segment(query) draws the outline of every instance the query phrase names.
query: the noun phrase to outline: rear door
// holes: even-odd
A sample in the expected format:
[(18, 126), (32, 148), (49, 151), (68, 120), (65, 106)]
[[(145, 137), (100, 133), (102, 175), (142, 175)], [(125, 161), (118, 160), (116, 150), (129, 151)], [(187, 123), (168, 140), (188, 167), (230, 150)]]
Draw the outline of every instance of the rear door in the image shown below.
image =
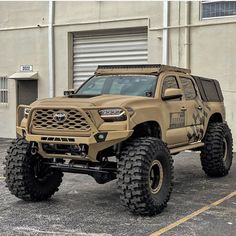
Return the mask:
[(192, 143), (197, 142), (201, 140), (203, 136), (204, 128), (203, 130), (204, 114), (202, 100), (201, 101), (200, 95), (194, 80), (189, 76), (184, 74), (180, 74), (179, 77), (180, 85), (184, 94), (183, 100), (184, 102), (184, 108), (186, 111), (186, 123), (187, 135), (188, 143)]

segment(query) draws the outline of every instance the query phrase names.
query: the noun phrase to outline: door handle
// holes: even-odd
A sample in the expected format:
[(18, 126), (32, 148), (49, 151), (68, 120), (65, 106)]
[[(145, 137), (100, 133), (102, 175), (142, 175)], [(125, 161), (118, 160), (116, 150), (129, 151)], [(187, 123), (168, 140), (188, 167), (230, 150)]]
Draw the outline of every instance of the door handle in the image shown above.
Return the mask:
[(200, 110), (204, 109), (200, 106), (196, 109)]
[(182, 111), (186, 111), (188, 109), (186, 107), (182, 107), (181, 110)]

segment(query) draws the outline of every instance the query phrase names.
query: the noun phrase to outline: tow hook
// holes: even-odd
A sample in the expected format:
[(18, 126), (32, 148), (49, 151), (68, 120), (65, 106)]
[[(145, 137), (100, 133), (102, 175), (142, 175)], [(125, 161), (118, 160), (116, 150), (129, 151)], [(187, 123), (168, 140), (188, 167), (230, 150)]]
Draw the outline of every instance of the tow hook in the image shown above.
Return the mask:
[(33, 141), (31, 148), (31, 153), (33, 156), (37, 154), (38, 150), (37, 144), (34, 142)]

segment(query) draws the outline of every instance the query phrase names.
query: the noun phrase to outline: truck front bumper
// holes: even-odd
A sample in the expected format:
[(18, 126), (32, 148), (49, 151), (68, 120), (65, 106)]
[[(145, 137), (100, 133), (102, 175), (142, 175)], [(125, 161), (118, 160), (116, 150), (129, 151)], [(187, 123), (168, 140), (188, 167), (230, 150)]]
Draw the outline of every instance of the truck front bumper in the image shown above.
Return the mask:
[[(85, 160), (96, 161), (97, 156), (98, 152), (121, 142), (125, 140), (131, 136), (133, 132), (133, 130), (116, 131), (98, 132), (88, 137), (78, 137), (62, 136), (38, 135), (32, 134), (28, 134), (24, 128), (17, 126), (17, 132), (20, 136), (25, 138), (29, 142), (36, 142), (38, 145), (38, 151), (40, 155), (44, 158), (63, 158), (77, 160)], [(51, 154), (46, 152), (43, 148), (43, 144), (52, 144), (75, 145), (88, 145), (88, 152), (86, 157), (78, 155), (71, 155), (70, 153), (62, 154)], [(100, 135), (100, 140), (99, 138)]]
[[(31, 126), (31, 122), (34, 111), (38, 109), (51, 109), (51, 106), (40, 106), (32, 108), (31, 109), (27, 119), (26, 123), (22, 126), (19, 121), (19, 112), (21, 109), (28, 108), (28, 106), (21, 105), (18, 107), (17, 126), (17, 132), (20, 136), (25, 138), (29, 142), (36, 142), (38, 145), (38, 151), (41, 156), (45, 158), (65, 158), (77, 160), (84, 160), (85, 158), (91, 161), (96, 161), (98, 152), (121, 142), (125, 140), (131, 136), (133, 132), (130, 128), (130, 117), (129, 113), (126, 108), (120, 107), (125, 111), (127, 119), (124, 126), (120, 126), (118, 131), (117, 129), (116, 131), (115, 126), (108, 125), (106, 128), (103, 124), (100, 128), (96, 126), (86, 112), (87, 109), (91, 110), (95, 110), (100, 109), (105, 107), (94, 107), (82, 108), (71, 106), (69, 108), (78, 111), (84, 118), (91, 128), (89, 132), (71, 132), (67, 133), (62, 130), (59, 132), (50, 133), (48, 130), (41, 131), (41, 133), (33, 133)], [(43, 148), (43, 144), (51, 144), (74, 145), (85, 145), (89, 148), (86, 154), (86, 157), (78, 155), (68, 153), (62, 154), (54, 153), (50, 153), (46, 152)], [(69, 107), (59, 106), (55, 106), (52, 108), (63, 109), (67, 109)], [(113, 126), (115, 130), (111, 130)]]

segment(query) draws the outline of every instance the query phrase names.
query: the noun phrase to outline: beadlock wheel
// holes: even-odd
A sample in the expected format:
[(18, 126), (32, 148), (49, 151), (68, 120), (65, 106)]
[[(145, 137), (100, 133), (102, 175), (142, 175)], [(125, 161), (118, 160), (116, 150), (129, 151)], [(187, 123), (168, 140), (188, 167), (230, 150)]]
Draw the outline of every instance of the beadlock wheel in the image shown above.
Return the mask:
[(224, 155), (223, 159), (226, 163), (227, 158), (228, 154), (227, 156), (228, 152), (227, 147), (227, 142), (225, 136), (223, 139), (223, 149)]
[(150, 168), (149, 175), (149, 186), (151, 190), (152, 193), (155, 194), (159, 192), (162, 186), (163, 180), (163, 168), (161, 162), (157, 160), (154, 160)]
[(62, 181), (63, 173), (58, 170), (53, 170), (44, 165), (44, 161), (39, 154), (32, 155), (30, 149), (30, 144), (26, 140), (22, 138), (18, 138), (12, 142), (7, 152), (8, 153), (5, 159), (4, 175), (7, 186), (11, 193), (17, 197), (26, 201), (40, 201), (45, 200), (49, 198), (57, 191)]
[(167, 146), (159, 139), (151, 137), (141, 137), (143, 138), (138, 138), (128, 141), (122, 149), (120, 157), (118, 161), (118, 172), (117, 176), (118, 182), (118, 189), (120, 194), (120, 198), (123, 205), (129, 208), (130, 211), (136, 214), (152, 216), (161, 212), (167, 205), (172, 191), (173, 183), (173, 161)]
[(202, 148), (201, 157), (202, 168), (207, 175), (213, 177), (221, 177), (227, 175), (229, 171), (232, 164), (233, 156), (233, 147), (232, 149), (233, 143), (232, 134), (227, 124), (223, 123), (211, 123), (208, 127), (206, 134), (203, 141), (205, 146)]

